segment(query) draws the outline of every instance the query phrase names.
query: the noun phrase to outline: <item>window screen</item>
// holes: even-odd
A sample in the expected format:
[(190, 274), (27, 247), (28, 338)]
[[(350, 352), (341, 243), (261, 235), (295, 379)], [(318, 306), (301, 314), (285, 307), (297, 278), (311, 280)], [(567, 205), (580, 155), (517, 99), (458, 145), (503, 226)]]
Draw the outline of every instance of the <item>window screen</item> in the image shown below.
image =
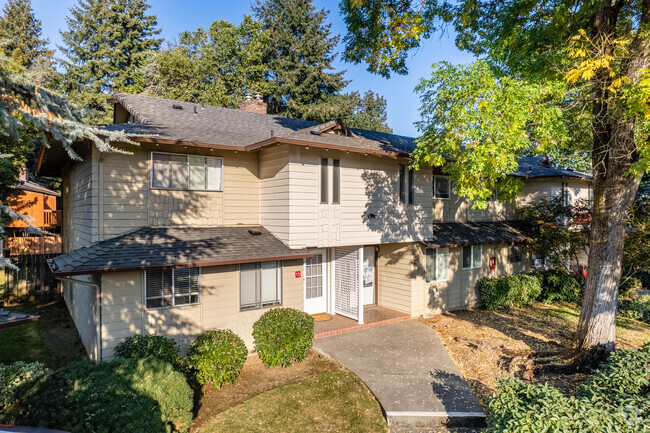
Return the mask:
[(157, 270), (150, 270), (145, 272), (145, 296), (147, 308), (156, 308), (195, 304), (200, 303), (200, 269), (197, 267), (188, 268)]
[(320, 191), (320, 201), (322, 205), (328, 203), (328, 158), (321, 158), (321, 168)]
[(434, 193), (434, 198), (447, 199), (450, 197), (449, 185), (449, 181), (448, 177), (442, 176), (434, 176), (434, 183), (433, 187)]
[(222, 168), (223, 162), (221, 158), (190, 155), (183, 155), (152, 152), (152, 169), (151, 184), (152, 188), (165, 189), (215, 190), (218, 191), (222, 190)]
[(472, 256), (471, 258), (472, 251), (472, 247), (470, 246), (464, 246), (463, 249), (463, 268), (471, 268), (472, 266)]
[(430, 248), (426, 250), (426, 282), (440, 281), (444, 281), (448, 279), (449, 273), (449, 252), (448, 248), (440, 248), (436, 249)]
[(413, 169), (409, 169), (408, 174), (408, 204), (414, 204), (414, 171)]
[(477, 268), (478, 268), (482, 266), (482, 245), (473, 245), (472, 248), (472, 267)]
[(333, 169), (332, 202), (337, 204), (340, 203), (340, 160), (336, 159), (333, 162)]
[(282, 270), (281, 262), (277, 261), (270, 262), (240, 264), (240, 310), (254, 309), (281, 304), (282, 286), (281, 270)]
[(405, 203), (405, 166), (403, 165), (399, 165), (399, 200), (401, 203)]

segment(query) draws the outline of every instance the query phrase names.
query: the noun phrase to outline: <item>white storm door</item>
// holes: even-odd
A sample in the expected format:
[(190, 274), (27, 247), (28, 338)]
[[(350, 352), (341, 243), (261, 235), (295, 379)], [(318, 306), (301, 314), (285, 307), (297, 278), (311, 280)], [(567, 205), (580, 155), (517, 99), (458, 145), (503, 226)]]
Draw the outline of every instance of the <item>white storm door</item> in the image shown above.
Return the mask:
[(326, 272), (326, 250), (315, 250), (314, 257), (305, 259), (304, 264), (304, 282), (305, 290), (304, 311), (309, 314), (323, 313), (327, 311), (327, 295)]

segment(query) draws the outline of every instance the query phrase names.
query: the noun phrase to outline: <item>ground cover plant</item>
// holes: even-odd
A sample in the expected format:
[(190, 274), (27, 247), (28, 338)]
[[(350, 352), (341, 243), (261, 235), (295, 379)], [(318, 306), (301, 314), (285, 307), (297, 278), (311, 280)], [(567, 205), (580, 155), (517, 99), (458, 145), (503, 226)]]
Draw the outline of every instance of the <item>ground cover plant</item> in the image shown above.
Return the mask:
[(253, 327), (253, 334), (256, 350), (264, 364), (268, 368), (279, 366), (288, 366), (295, 362), (299, 362), (305, 359), (306, 354), (313, 344), (314, 322), (313, 318), (304, 312), (290, 308), (278, 308), (267, 311), (255, 323)]
[(156, 358), (150, 357), (143, 359), (132, 359), (95, 363), (89, 361), (72, 363), (56, 371), (48, 373), (33, 382), (18, 388), (16, 392), (21, 394), (19, 401), (9, 404), (0, 416), (3, 423), (53, 428), (75, 433), (92, 431), (97, 432), (119, 431), (124, 432), (167, 432), (172, 431), (187, 432), (191, 424), (193, 400), (192, 392), (183, 375), (175, 370), (172, 365)]
[(29, 363), (21, 361), (8, 365), (0, 364), (0, 412), (2, 412), (5, 406), (16, 400), (16, 390), (22, 385), (37, 379), (48, 371), (40, 362)]
[(497, 392), (487, 400), (488, 425), (496, 432), (566, 431), (593, 432), (641, 432), (650, 430), (650, 343), (637, 350), (623, 349), (613, 352), (607, 362), (601, 366), (589, 380), (581, 386), (575, 396), (566, 396), (556, 388), (546, 384), (530, 384), (515, 378), (508, 378), (501, 381), (497, 388)]
[(209, 382), (218, 387), (225, 383), (233, 383), (238, 377), (246, 359), (248, 352), (243, 340), (230, 330), (209, 330), (200, 335), (192, 344), (185, 359), (188, 367), (194, 371), (194, 375), (199, 384)]

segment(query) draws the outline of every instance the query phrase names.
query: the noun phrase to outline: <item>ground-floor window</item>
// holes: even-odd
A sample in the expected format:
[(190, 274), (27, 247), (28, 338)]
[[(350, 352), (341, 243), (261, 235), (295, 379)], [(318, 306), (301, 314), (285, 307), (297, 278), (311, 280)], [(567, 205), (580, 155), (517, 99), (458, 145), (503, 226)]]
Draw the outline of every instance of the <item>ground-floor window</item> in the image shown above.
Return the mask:
[(280, 261), (269, 261), (271, 262), (252, 263), (240, 264), (240, 309), (244, 310), (257, 309), (282, 304), (282, 265)]
[(508, 261), (511, 263), (520, 263), (522, 260), (524, 253), (524, 248), (523, 244), (519, 243), (513, 245), (511, 245), (509, 249), (508, 256)]
[(475, 245), (467, 246), (463, 247), (463, 269), (481, 268), (482, 264), (482, 245)]
[(170, 269), (154, 270), (147, 270), (145, 273), (145, 299), (147, 308), (160, 308), (196, 304), (200, 303), (200, 268), (196, 267), (189, 268)]
[(427, 248), (426, 251), (425, 264), (426, 282), (443, 281), (448, 280), (449, 274), (449, 248)]

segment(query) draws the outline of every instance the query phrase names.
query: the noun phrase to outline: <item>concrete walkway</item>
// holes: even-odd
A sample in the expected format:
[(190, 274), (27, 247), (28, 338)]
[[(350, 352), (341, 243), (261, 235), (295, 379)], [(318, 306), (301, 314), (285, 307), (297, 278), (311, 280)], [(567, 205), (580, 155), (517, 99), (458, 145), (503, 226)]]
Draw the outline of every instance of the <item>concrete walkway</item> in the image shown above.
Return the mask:
[(485, 425), (485, 417), (478, 402), (433, 329), (415, 320), (409, 320), (314, 340), (314, 347), (338, 362), (358, 376), (377, 398), (391, 427), (431, 427), (444, 425), (449, 426), (478, 427)]

